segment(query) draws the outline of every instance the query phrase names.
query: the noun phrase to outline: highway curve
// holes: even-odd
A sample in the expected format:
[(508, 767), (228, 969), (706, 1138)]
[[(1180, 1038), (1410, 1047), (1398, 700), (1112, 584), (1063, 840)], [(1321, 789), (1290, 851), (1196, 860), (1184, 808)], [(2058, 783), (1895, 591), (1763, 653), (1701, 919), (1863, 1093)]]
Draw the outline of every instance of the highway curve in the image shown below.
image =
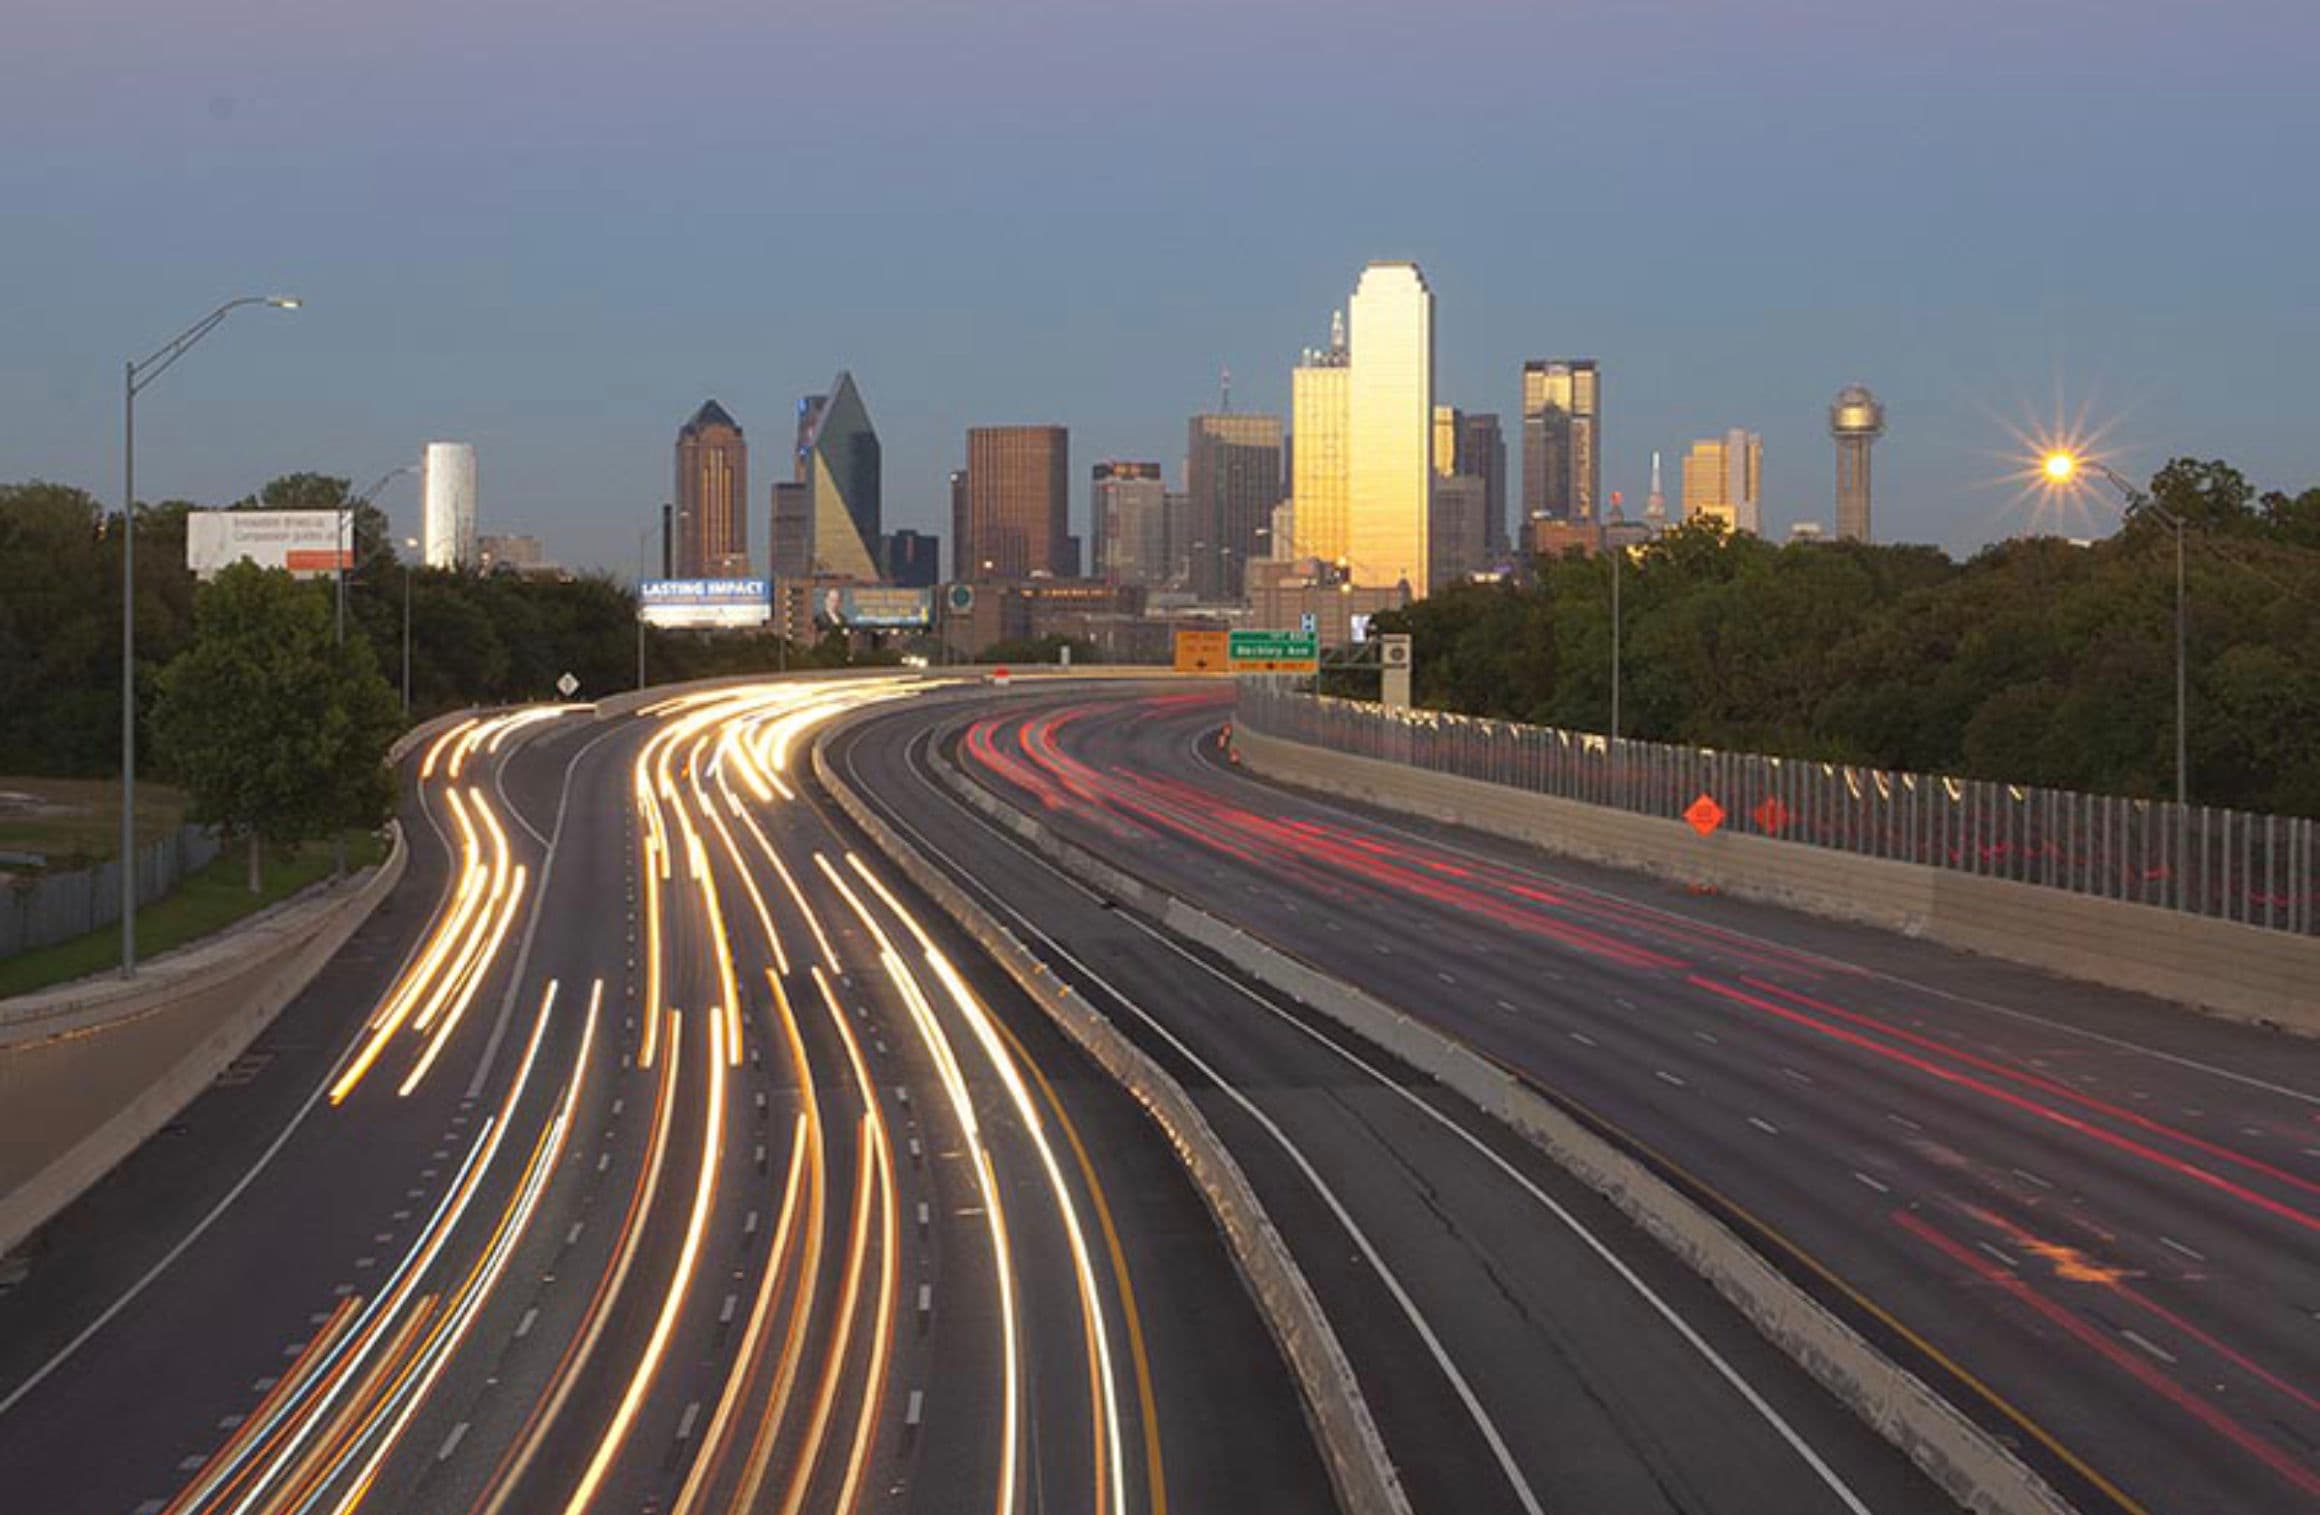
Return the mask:
[[(867, 716), (828, 738), (832, 770), (995, 910), (1061, 974), (1185, 1083), (1249, 1174), (1336, 1325), (1416, 1508), (1425, 1511), (1905, 1512), (1953, 1508), (1913, 1468), (1753, 1331), (1735, 1310), (1593, 1194), (1478, 1112), (1398, 1063), (1067, 880), (954, 799), (927, 774), (929, 747), (990, 720), (1006, 735), (1062, 704), (1132, 715), (1143, 708), (1097, 686), (1020, 701), (920, 705)], [(1182, 857), (1181, 886), (1215, 908), (1234, 909), (1241, 882), (1228, 862), (1177, 851), (1167, 837), (1072, 795), (1051, 807), (1012, 791), (1124, 866), (1165, 874)]]
[(1032, 1005), (797, 786), (797, 756), (819, 722), (860, 702), (911, 697), (898, 682), (796, 682), (730, 688), (620, 718), (547, 707), (478, 717), (414, 754), (404, 779), (415, 866), (385, 908), (259, 1041), (254, 1058), (47, 1230), (0, 1314), (0, 1505), (44, 1515), (389, 1510), (473, 1512), (1321, 1510), (1332, 1500), (1296, 1395), (1200, 1201), (1141, 1110), (1052, 1031)]
[[(2287, 1512), (2320, 1506), (2320, 1045), (1908, 941), (1549, 858), (1517, 845), (1287, 791), (1232, 769), (1217, 743), (1229, 692), (1148, 686), (1017, 699), (961, 725), (957, 754), (979, 781), (1085, 844), (1513, 1067), (1715, 1206), (1773, 1259), (2029, 1460), (2084, 1511)], [(889, 762), (914, 733), (890, 721)]]

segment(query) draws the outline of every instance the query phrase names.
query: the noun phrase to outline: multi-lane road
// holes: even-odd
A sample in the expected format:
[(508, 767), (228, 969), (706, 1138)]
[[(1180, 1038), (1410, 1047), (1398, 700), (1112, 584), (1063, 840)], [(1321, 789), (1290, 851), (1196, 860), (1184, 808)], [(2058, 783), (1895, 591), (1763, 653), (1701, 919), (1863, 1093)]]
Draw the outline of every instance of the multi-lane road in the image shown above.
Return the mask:
[[(1566, 863), (1494, 839), (1292, 793), (1238, 772), (1219, 743), (1229, 695), (1080, 690), (944, 715), (928, 706), (873, 721), (849, 741), (865, 780), (963, 865), (1046, 924), (1068, 907), (1025, 853), (950, 805), (926, 777), (929, 746), (945, 746), (971, 777), (1089, 848), (1450, 1033), (1522, 1075), (1658, 1166), (2090, 1511), (2286, 1511), (2320, 1508), (2320, 1047), (1910, 942)], [(1444, 1279), (1433, 1404), (1474, 1389), (1473, 1438), (1496, 1452), (1484, 1416), (1497, 1424), (1512, 1499), (1570, 1467), (1512, 1404), (1566, 1408), (1575, 1396), (1524, 1398), (1520, 1366), (1501, 1380), (1495, 1350), (1573, 1329), (1551, 1306), (1590, 1277), (1566, 1257), (1541, 1281), (1556, 1224), (1484, 1164), (1463, 1170), (1482, 1193), (1444, 1189), (1390, 1069), (1352, 1096), (1350, 1060), (1330, 1084), (1339, 1135), (1307, 1123), (1294, 1134), (1306, 1156), (1344, 1144), (1343, 1181), (1416, 1192), (1347, 1202), (1415, 1295), (1429, 1268), (1468, 1269), (1468, 1287)], [(1269, 996), (1220, 980), (1175, 1000), (1170, 990), (1210, 973), (1142, 922), (1124, 924), (1181, 963), (1166, 989), (1153, 951), (1144, 978), (1105, 962), (1077, 925), (1052, 933), (1205, 1058), (1244, 1058), (1227, 1077), (1287, 1125), (1335, 1052), (1260, 1063), (1278, 1025), (1313, 1043), (1327, 1035)], [(1654, 1359), (1652, 1333), (1627, 1321), (1650, 1414), (1671, 1415), (1713, 1375)], [(1591, 1449), (1644, 1441), (1653, 1419), (1589, 1421)], [(1734, 1387), (1717, 1437), (1742, 1444), (1765, 1429)], [(1467, 1325), (1451, 1302), (1488, 1293), (1506, 1308)], [(1838, 1428), (1807, 1421), (1799, 1440), (1842, 1447)], [(1743, 1365), (1741, 1378), (1777, 1385), (1777, 1370)]]
[(1415, 1510), (1914, 1513), (1952, 1508), (1921, 1474), (1612, 1207), (1471, 1106), (1290, 1000), (1061, 873), (946, 787), (958, 774), (1103, 856), (1494, 1057), (1660, 1170), (2090, 1512), (2291, 1511), (2320, 1500), (2320, 1049), (1863, 931), (1550, 860), (1512, 844), (1278, 789), (1235, 768), (1219, 739), (1230, 697), (1215, 686), (1085, 681), (1017, 689), (872, 678), (726, 686), (621, 715), (547, 706), (446, 723), (405, 765), (405, 882), (219, 1086), (51, 1225), (0, 1294), (0, 1507), (104, 1515), (289, 1512), (1296, 1511), (1335, 1505), (1304, 1404), (1205, 1204), (1156, 1125), (841, 816), (807, 758), (817, 742), (831, 774), (1185, 1086), (1247, 1175), (1330, 1320)]
[(1068, 1048), (1020, 994), (834, 824), (795, 771), (815, 726), (842, 709), (903, 694), (874, 683), (765, 685), (675, 702), (631, 718), (543, 708), (460, 722), (413, 756), (406, 813), (417, 864), (390, 903), (220, 1086), (50, 1228), (0, 1310), (0, 1505), (49, 1512), (980, 1510), (1324, 1509), (1332, 1499), (1298, 1399), (1204, 1207), (1137, 1106)]

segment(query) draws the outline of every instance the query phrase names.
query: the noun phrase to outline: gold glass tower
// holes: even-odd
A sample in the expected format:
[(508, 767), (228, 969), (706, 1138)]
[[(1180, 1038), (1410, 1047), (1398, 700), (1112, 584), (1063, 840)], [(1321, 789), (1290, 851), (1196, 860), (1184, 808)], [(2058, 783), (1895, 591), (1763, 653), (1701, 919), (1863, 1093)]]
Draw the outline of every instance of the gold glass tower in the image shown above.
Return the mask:
[(1756, 433), (1734, 428), (1721, 437), (1694, 441), (1683, 465), (1683, 499), (1685, 520), (1706, 516), (1719, 520), (1727, 530), (1760, 534), (1761, 436)]
[(1355, 583), (1389, 585), (1405, 581), (1421, 595), (1429, 584), (1428, 554), (1433, 466), (1433, 297), (1418, 266), (1410, 262), (1380, 262), (1365, 268), (1350, 304), (1350, 377), (1348, 387), (1348, 558)]
[(1349, 362), (1342, 314), (1333, 317), (1331, 346), (1327, 349), (1307, 350), (1292, 376), (1292, 528), (1294, 535), (1292, 558), (1314, 557), (1331, 564), (1349, 556), (1348, 499)]

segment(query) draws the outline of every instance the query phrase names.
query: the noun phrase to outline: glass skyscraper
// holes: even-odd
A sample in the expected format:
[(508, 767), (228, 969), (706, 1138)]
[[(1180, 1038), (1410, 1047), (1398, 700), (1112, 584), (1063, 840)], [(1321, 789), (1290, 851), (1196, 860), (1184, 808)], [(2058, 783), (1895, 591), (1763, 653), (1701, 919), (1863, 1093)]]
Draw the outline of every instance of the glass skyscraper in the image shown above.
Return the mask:
[(1405, 581), (1420, 595), (1428, 585), (1434, 389), (1433, 296), (1417, 264), (1409, 262), (1378, 262), (1364, 269), (1350, 304), (1348, 410), (1348, 560), (1353, 579), (1359, 584), (1390, 585)]
[(1212, 603), (1235, 601), (1243, 595), (1248, 561), (1270, 557), (1270, 515), (1280, 501), (1282, 430), (1279, 416), (1245, 413), (1195, 415), (1189, 423), (1187, 481), (1193, 519), (1192, 586), (1198, 599)]
[(882, 462), (880, 442), (851, 373), (840, 371), (827, 395), (808, 396), (800, 400), (795, 461), (796, 481), (808, 490), (810, 573), (875, 581), (881, 577), (878, 556), (882, 522)]
[(1527, 361), (1523, 373), (1523, 506), (1526, 516), (1583, 524), (1600, 519), (1600, 376), (1595, 359)]
[(1342, 313), (1333, 316), (1331, 342), (1326, 349), (1307, 349), (1292, 374), (1291, 479), (1293, 558), (1316, 558), (1332, 564), (1348, 556), (1348, 459), (1350, 356)]

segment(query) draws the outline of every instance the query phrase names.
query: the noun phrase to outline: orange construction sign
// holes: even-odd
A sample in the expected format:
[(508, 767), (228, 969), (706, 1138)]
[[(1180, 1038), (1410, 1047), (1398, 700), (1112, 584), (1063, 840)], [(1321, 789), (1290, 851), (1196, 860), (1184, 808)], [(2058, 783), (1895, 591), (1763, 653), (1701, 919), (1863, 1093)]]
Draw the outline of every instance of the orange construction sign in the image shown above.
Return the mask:
[(1178, 628), (1175, 633), (1174, 648), (1174, 670), (1187, 673), (1226, 673), (1229, 668), (1229, 632), (1221, 629)]
[(1684, 811), (1684, 818), (1700, 836), (1706, 837), (1719, 828), (1726, 818), (1726, 810), (1712, 797), (1704, 792)]

